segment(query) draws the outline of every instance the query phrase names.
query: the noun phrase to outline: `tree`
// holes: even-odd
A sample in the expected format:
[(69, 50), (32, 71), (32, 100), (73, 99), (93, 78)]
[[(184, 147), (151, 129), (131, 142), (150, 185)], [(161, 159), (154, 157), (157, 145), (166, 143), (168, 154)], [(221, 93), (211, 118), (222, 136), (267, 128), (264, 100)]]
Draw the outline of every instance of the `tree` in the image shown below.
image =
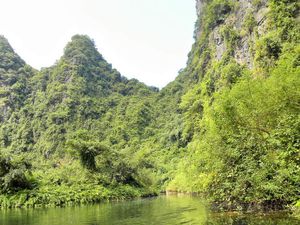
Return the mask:
[(95, 157), (109, 150), (108, 149), (108, 148), (100, 142), (94, 138), (92, 136), (89, 131), (85, 130), (78, 130), (68, 142), (69, 146), (78, 154), (82, 165), (89, 170), (93, 170), (92, 171), (96, 170), (96, 162)]

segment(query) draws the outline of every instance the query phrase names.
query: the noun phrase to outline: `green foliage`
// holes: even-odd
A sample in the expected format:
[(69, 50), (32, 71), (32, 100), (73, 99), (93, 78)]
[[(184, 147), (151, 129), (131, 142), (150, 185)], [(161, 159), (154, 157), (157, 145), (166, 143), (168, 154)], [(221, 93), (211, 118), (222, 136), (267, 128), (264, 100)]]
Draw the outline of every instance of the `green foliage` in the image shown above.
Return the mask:
[(220, 32), (222, 36), (225, 41), (225, 43), (229, 51), (231, 51), (235, 48), (238, 43), (239, 39), (239, 36), (236, 30), (230, 25), (223, 25)]
[(281, 52), (281, 42), (279, 38), (277, 37), (275, 33), (269, 33), (262, 38), (258, 41), (256, 43), (256, 50), (257, 48), (255, 59), (259, 66), (267, 68), (271, 68), (279, 57)]
[(253, 5), (255, 8), (259, 8), (262, 4), (262, 0), (253, 0)]
[(254, 29), (257, 25), (257, 23), (253, 15), (255, 13), (251, 10), (248, 10), (246, 14), (244, 19), (243, 26), (246, 31), (251, 33), (255, 30)]
[(0, 208), (4, 209), (11, 208), (34, 208), (49, 206), (50, 207), (72, 206), (80, 204), (86, 204), (97, 203), (107, 201), (111, 199), (119, 200), (140, 197), (144, 195), (143, 191), (133, 188), (129, 186), (121, 186), (116, 188), (110, 189), (104, 187), (100, 185), (92, 184), (85, 184), (81, 185), (74, 185), (71, 187), (63, 185), (61, 186), (56, 186), (50, 185), (39, 189), (19, 191), (17, 194), (11, 195), (0, 195)]
[(295, 0), (270, 0), (270, 7), (271, 11), (270, 16), (272, 20), (271, 26), (276, 32), (281, 39), (285, 41), (299, 41), (300, 36), (299, 35), (300, 28), (299, 25), (299, 21), (294, 19), (297, 17), (299, 13), (300, 5), (299, 1)]
[[(0, 38), (0, 56), (2, 60), (1, 60), (0, 64), (0, 68), (5, 70), (7, 71), (8, 69), (17, 70), (22, 67), (23, 67), (25, 63), (24, 62), (13, 50), (6, 38), (1, 35)], [(8, 81), (12, 81), (15, 79), (8, 79)]]
[(15, 159), (13, 161), (11, 158), (0, 155), (0, 193), (12, 193), (25, 189), (30, 189), (32, 186), (29, 176), (30, 176), (29, 171), (31, 168), (31, 166), (27, 161)]
[[(215, 160), (223, 161), (223, 165), (218, 173), (218, 177), (211, 185), (210, 191), (212, 191), (214, 196), (219, 196), (217, 201), (246, 202), (255, 199), (259, 199), (259, 201), (270, 201), (286, 203), (294, 201), (298, 198), (299, 182), (297, 174), (299, 173), (296, 166), (299, 162), (299, 150), (298, 146), (299, 138), (296, 134), (299, 130), (298, 102), (300, 97), (297, 87), (300, 83), (298, 77), (300, 70), (291, 65), (291, 59), (295, 57), (295, 54), (286, 54), (279, 63), (278, 68), (273, 71), (273, 76), (266, 80), (246, 80), (239, 83), (231, 90), (222, 94), (215, 103), (212, 119), (215, 121), (215, 126), (222, 141), (214, 148), (220, 150), (219, 156)], [(235, 182), (235, 186), (231, 186), (231, 182)], [(288, 132), (285, 136), (284, 132)], [(293, 136), (293, 140), (289, 139)], [(225, 184), (229, 185), (227, 188)]]
[(72, 137), (69, 141), (68, 143), (74, 151), (78, 152), (80, 160), (83, 166), (90, 170), (95, 170), (96, 168), (96, 164), (95, 157), (109, 150), (108, 149), (108, 148), (99, 142), (98, 141), (94, 141), (95, 137), (93, 138), (90, 136), (88, 131), (86, 130), (78, 130)]
[(224, 22), (227, 16), (233, 8), (233, 1), (229, 0), (215, 0), (208, 2), (208, 3), (205, 9), (204, 9), (206, 13), (205, 14), (203, 17), (203, 23), (207, 29), (210, 29)]
[(294, 202), (299, 198), (299, 170), (297, 166), (300, 162), (299, 142), (300, 138), (298, 134), (300, 129), (299, 110), (300, 93), (298, 88), (300, 84), (299, 75), (299, 48), (292, 50), (286, 46), (287, 51), (282, 55), (276, 66), (272, 71), (269, 78), (253, 78), (246, 76), (234, 85), (231, 89), (227, 88), (214, 95), (215, 100), (210, 108), (205, 111), (201, 124), (207, 131), (195, 133), (193, 141), (189, 145), (190, 153), (188, 161), (182, 165), (180, 170), (174, 181), (170, 183), (169, 188), (171, 189), (205, 193), (210, 196), (212, 200), (220, 204), (226, 209), (230, 209), (238, 207), (242, 208), (261, 204), (266, 205), (270, 204), (275, 208)]

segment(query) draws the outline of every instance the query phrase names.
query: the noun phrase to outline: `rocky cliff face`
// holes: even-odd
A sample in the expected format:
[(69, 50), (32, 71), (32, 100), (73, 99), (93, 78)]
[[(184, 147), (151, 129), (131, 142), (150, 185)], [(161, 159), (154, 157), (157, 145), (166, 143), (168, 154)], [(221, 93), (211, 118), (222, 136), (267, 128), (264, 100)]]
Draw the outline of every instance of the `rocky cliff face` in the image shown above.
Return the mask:
[[(219, 5), (215, 11), (216, 15), (214, 16), (221, 16), (215, 26), (209, 30), (209, 45), (215, 49), (214, 58), (220, 61), (228, 48), (232, 48), (235, 60), (240, 64), (246, 65), (249, 68), (253, 68), (254, 61), (253, 58), (253, 54), (251, 50), (255, 37), (262, 35), (266, 29), (267, 23), (267, 14), (269, 10), (267, 3), (267, 0), (256, 1), (250, 0), (240, 0), (236, 1), (224, 1), (224, 4), (220, 1)], [(203, 30), (203, 25), (200, 21), (202, 16), (202, 12), (207, 10), (205, 9), (210, 2), (206, 0), (196, 0), (196, 7), (199, 20), (196, 25), (195, 32), (196, 41), (201, 37)], [(229, 46), (226, 42), (226, 35), (224, 32), (229, 29), (238, 36), (234, 46)], [(230, 4), (230, 9), (226, 7)], [(220, 13), (220, 15), (216, 14)]]
[(203, 0), (196, 0), (196, 5), (197, 15), (199, 16), (203, 7), (203, 5), (205, 1)]

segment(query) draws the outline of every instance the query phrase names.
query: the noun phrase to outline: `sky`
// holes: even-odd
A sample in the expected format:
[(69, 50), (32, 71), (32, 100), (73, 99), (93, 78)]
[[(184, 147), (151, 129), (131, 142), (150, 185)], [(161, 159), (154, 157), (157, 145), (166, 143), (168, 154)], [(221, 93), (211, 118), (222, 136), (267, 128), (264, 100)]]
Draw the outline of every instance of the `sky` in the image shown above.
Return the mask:
[(16, 52), (30, 65), (37, 69), (51, 66), (62, 56), (64, 48), (74, 34), (86, 34), (94, 40), (99, 51), (110, 64), (128, 78), (135, 78), (147, 84), (161, 88), (174, 79), (180, 69), (185, 67), (188, 53), (193, 43), (193, 32), (196, 19), (195, 0), (0, 0), (0, 33), (6, 37)]

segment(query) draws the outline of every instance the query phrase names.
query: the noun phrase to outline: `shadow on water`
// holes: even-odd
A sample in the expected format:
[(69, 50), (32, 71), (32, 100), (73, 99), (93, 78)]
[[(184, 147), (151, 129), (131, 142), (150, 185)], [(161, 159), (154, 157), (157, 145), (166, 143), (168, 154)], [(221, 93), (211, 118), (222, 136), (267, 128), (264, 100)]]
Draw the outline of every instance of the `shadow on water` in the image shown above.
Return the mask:
[(0, 211), (0, 224), (3, 225), (161, 225), (213, 225), (258, 225), (262, 224), (267, 225), (299, 225), (300, 221), (292, 217), (286, 213), (275, 213), (267, 215), (220, 213), (214, 213), (207, 211), (204, 203), (199, 198), (190, 196), (161, 196), (156, 198), (142, 199), (130, 201), (107, 203), (97, 205), (74, 207), (42, 209), (25, 209)]

